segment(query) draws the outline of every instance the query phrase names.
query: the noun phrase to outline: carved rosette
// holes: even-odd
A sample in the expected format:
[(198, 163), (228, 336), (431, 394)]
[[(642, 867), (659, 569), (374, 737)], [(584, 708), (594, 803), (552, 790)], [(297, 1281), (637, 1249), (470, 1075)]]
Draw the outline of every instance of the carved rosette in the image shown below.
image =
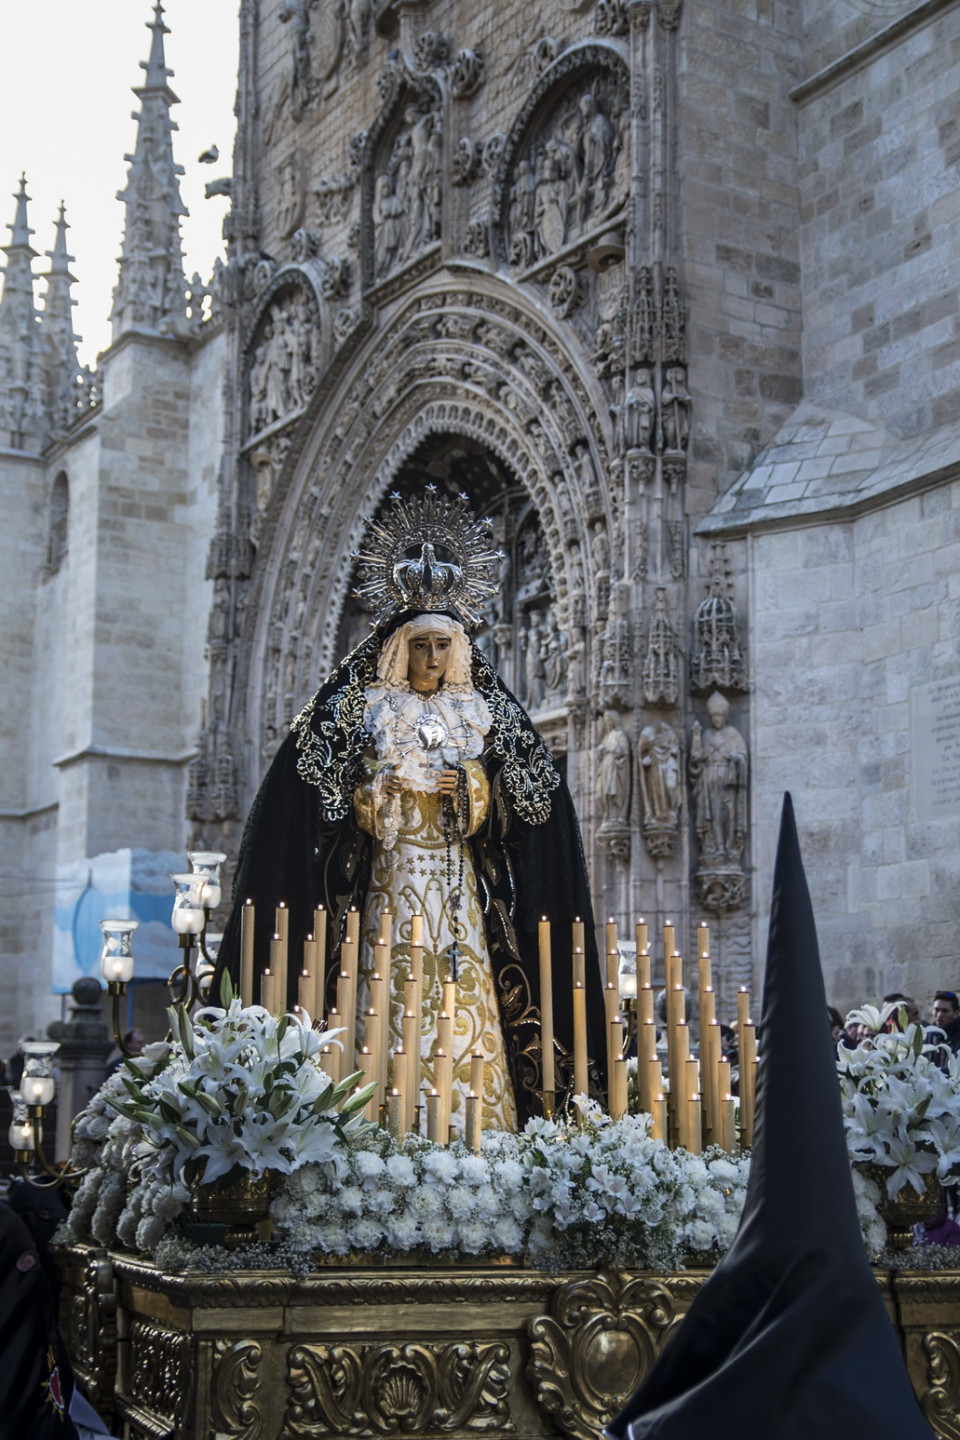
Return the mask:
[(297, 1345), (288, 1354), (288, 1381), (290, 1389), (283, 1434), (291, 1440), (310, 1440), (323, 1434), (359, 1435), (469, 1430), (480, 1433), (510, 1428), (509, 1398), (509, 1348), (503, 1343), (408, 1344), (400, 1345)]
[(676, 1321), (673, 1299), (667, 1289), (659, 1282), (642, 1279), (629, 1280), (620, 1272), (602, 1272), (593, 1278), (571, 1282), (555, 1294), (550, 1313), (529, 1321), (530, 1357), (525, 1370), (542, 1410), (562, 1432), (576, 1440), (593, 1440), (647, 1375), (667, 1332)]
[(235, 1437), (239, 1440), (259, 1440), (263, 1432), (263, 1417), (260, 1407), (253, 1401), (260, 1387), (259, 1367), (263, 1356), (262, 1346), (258, 1341), (221, 1339), (213, 1342), (212, 1411), (218, 1437)]
[(923, 1336), (923, 1350), (927, 1357), (927, 1387), (921, 1397), (923, 1412), (938, 1436), (945, 1440), (960, 1440), (960, 1340), (955, 1332), (934, 1332)]

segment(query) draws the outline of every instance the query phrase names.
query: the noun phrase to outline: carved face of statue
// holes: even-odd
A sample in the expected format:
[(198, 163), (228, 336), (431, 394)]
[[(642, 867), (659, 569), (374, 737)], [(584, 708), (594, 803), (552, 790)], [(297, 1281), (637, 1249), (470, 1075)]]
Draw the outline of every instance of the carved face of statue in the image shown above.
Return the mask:
[(729, 714), (729, 702), (721, 695), (714, 693), (707, 702), (706, 706), (710, 721), (713, 727), (718, 730), (722, 729), (727, 722)]
[(450, 655), (451, 641), (448, 635), (439, 630), (424, 630), (412, 637), (408, 642), (408, 680), (413, 689), (425, 693), (430, 693), (438, 688), (445, 672)]

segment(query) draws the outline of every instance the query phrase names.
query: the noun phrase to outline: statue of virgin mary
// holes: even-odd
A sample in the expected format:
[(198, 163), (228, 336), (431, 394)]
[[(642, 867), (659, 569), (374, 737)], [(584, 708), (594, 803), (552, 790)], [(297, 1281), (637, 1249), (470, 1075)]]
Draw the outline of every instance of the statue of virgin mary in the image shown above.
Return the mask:
[(296, 961), (320, 904), (329, 916), (328, 993), (339, 970), (339, 949), (351, 907), (361, 912), (360, 985), (372, 972), (383, 911), (392, 913), (391, 1049), (401, 1044), (403, 979), (408, 971), (414, 915), (424, 917), (422, 1083), (427, 1083), (444, 979), (456, 978), (453, 1123), (460, 1129), (472, 1053), (484, 1055), (483, 1124), (510, 1130), (540, 1110), (541, 1067), (538, 921), (551, 920), (557, 1101), (572, 1087), (572, 923), (583, 921), (591, 1083), (600, 1092), (605, 1052), (601, 979), (579, 826), (565, 782), (529, 717), (467, 633), (495, 589), (500, 557), (490, 548), (488, 529), (470, 514), (464, 497), (449, 502), (428, 486), (419, 498), (393, 501), (386, 520), (371, 524), (359, 562), (360, 594), (378, 609), (372, 633), (345, 658), (296, 717), (260, 788), (245, 828), (234, 885), (234, 905), (220, 949), (219, 968), (239, 977), (240, 909), (248, 897), (256, 906), (255, 954), (258, 971), (266, 964), (276, 905), (289, 907), (290, 1005), (296, 1000)]

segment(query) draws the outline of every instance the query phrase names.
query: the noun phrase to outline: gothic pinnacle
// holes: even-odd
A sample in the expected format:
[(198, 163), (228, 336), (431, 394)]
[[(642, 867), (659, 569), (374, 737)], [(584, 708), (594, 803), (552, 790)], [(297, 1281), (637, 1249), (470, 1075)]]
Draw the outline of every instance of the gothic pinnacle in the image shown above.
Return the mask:
[(27, 207), (30, 198), (27, 193), (25, 172), (20, 176), (20, 188), (15, 197), (17, 202), (14, 223), (10, 226), (11, 236), (9, 244), (3, 248), (8, 253), (15, 248), (22, 248), (29, 253), (31, 258), (35, 257), (37, 253), (30, 244), (30, 238), (34, 232), (28, 224)]
[(148, 61), (140, 61), (140, 67), (145, 73), (145, 81), (143, 85), (135, 88), (134, 93), (141, 97), (147, 91), (164, 91), (170, 104), (179, 103), (178, 98), (170, 88), (167, 82), (175, 73), (166, 66), (163, 36), (170, 33), (163, 20), (163, 7), (159, 0), (155, 1), (153, 20), (146, 22), (147, 28), (151, 30), (151, 46)]
[(180, 195), (178, 177), (185, 172), (174, 160), (172, 138), (177, 127), (170, 117), (170, 107), (179, 101), (167, 82), (173, 73), (166, 65), (163, 36), (168, 33), (160, 0), (155, 1), (152, 20), (146, 24), (151, 33), (150, 59), (140, 64), (145, 73), (145, 82), (133, 90), (141, 105), (134, 115), (138, 127), (134, 152), (125, 157), (128, 163), (126, 186), (118, 195), (125, 208), (125, 228), (111, 318), (114, 340), (130, 330), (173, 333), (186, 315), (180, 220), (187, 212)]

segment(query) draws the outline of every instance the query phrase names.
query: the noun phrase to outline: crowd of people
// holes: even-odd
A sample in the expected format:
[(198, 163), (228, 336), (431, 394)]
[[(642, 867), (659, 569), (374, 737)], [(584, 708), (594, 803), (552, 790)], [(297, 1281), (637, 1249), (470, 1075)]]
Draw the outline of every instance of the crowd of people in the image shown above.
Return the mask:
[[(932, 1001), (929, 1024), (924, 1021), (917, 1000), (901, 992), (893, 992), (882, 997), (882, 1007), (897, 1003), (899, 1008), (887, 1022), (888, 1028), (904, 1029), (911, 1024), (924, 1027), (926, 1044), (941, 1045), (954, 1056), (960, 1051), (960, 998), (953, 990), (937, 990)], [(837, 1009), (828, 1006), (828, 1017), (834, 1041), (852, 1050), (871, 1036), (868, 1029), (853, 1011), (845, 1020)]]

